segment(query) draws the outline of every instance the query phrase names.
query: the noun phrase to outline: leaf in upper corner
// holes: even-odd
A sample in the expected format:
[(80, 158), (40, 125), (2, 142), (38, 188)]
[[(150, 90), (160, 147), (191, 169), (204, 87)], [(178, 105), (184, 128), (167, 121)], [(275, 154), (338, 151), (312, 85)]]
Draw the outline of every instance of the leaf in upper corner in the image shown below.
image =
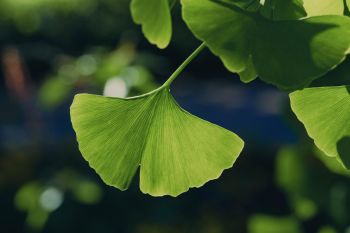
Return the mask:
[(304, 4), (304, 7), (309, 17), (310, 16), (331, 15), (343, 15), (344, 11), (344, 4), (343, 0), (303, 0)]
[(344, 60), (350, 46), (350, 19), (340, 16), (322, 16), (318, 17), (313, 17), (302, 20), (273, 22), (269, 21), (259, 21), (257, 29), (257, 38), (255, 41), (253, 52), (253, 62), (260, 78), (264, 81), (278, 86), (283, 89), (293, 90), (308, 86), (314, 80), (322, 76), (339, 64)]
[(140, 187), (142, 192), (157, 196), (169, 195), (176, 196), (186, 191), (192, 187), (200, 187), (210, 180), (218, 178), (224, 170), (232, 167), (243, 147), (243, 141), (234, 133), (192, 115), (180, 108), (168, 90), (164, 88), (142, 96), (127, 99), (113, 98), (87, 94), (80, 94), (76, 96), (71, 107), (71, 118), (82, 155), (96, 171), (106, 183), (122, 190), (127, 190), (140, 165)]
[(209, 48), (215, 55), (219, 56), (228, 70), (235, 73), (240, 73), (246, 70), (251, 58), (257, 75), (264, 81), (275, 85), (282, 89), (290, 90), (303, 88), (332, 69), (343, 61), (350, 48), (350, 19), (342, 16), (323, 16), (297, 20), (290, 20), (274, 21), (229, 5), (215, 3), (208, 0), (182, 0), (183, 10), (183, 16), (187, 24), (196, 37), (205, 42)]
[(221, 58), (227, 69), (235, 73), (244, 71), (248, 64), (251, 50), (250, 45), (255, 24), (252, 18), (238, 11), (234, 11), (229, 8), (207, 0), (198, 0), (194, 1), (190, 0), (182, 0), (183, 10), (183, 17), (191, 30), (198, 38), (206, 42), (207, 45), (213, 53)]
[(143, 33), (148, 40), (153, 44), (157, 45), (159, 48), (163, 48), (167, 47), (171, 39), (172, 31), (172, 26), (170, 8), (172, 1), (166, 0), (132, 0), (130, 8), (133, 19), (135, 23), (142, 25), (142, 29)]
[(290, 96), (292, 110), (300, 121), (304, 124), (309, 136), (313, 139), (317, 147), (329, 156), (338, 158), (346, 168), (350, 169), (350, 101), (349, 86), (338, 86), (336, 87), (327, 87), (309, 88), (291, 93)]

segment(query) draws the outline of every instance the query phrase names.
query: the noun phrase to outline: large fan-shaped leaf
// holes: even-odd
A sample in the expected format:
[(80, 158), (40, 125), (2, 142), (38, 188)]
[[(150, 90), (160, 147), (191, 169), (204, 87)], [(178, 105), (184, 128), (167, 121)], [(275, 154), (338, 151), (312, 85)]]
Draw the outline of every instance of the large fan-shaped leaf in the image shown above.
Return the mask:
[(303, 0), (304, 4), (304, 7), (309, 17), (310, 16), (331, 15), (343, 15), (344, 11), (344, 1), (342, 0)]
[(325, 153), (330, 156), (339, 158), (347, 168), (350, 168), (350, 101), (349, 86), (339, 86), (337, 87), (328, 87), (310, 88), (294, 92), (290, 96), (292, 109), (298, 118), (304, 125), (310, 137), (313, 138), (316, 145), (320, 149)]
[(182, 0), (184, 18), (190, 29), (200, 40), (204, 41), (213, 53), (221, 58), (226, 67), (233, 72), (240, 73), (249, 67), (250, 57), (253, 62), (253, 66), (261, 79), (284, 89), (297, 89), (307, 86), (312, 81), (320, 77), (343, 61), (350, 47), (350, 19), (342, 16), (322, 16), (299, 20), (293, 20), (273, 21), (252, 13), (237, 9), (228, 5), (214, 3), (208, 0)]
[(145, 36), (151, 43), (156, 45), (160, 48), (165, 48), (169, 43), (171, 38), (172, 32), (172, 27), (170, 9), (170, 0), (132, 0), (131, 5), (131, 11), (133, 19), (136, 23), (142, 25), (142, 30)]
[(111, 98), (87, 94), (80, 94), (76, 96), (71, 108), (71, 117), (74, 129), (76, 132), (80, 150), (85, 158), (107, 184), (114, 186), (122, 190), (126, 190), (140, 165), (140, 187), (142, 192), (157, 196), (167, 195), (176, 196), (186, 191), (192, 187), (199, 187), (208, 181), (219, 177), (223, 170), (231, 167), (243, 148), (243, 141), (233, 133), (220, 127), (198, 118), (181, 109), (175, 101), (167, 88), (162, 88), (157, 91), (141, 96), (127, 99)]

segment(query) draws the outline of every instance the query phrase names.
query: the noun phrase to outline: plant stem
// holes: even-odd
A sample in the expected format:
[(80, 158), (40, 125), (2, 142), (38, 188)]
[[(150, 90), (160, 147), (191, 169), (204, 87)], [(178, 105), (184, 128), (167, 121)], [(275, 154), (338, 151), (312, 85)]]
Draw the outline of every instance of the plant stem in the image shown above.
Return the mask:
[(169, 88), (171, 84), (184, 69), (206, 46), (204, 42), (181, 64), (169, 78), (163, 85), (156, 89), (148, 93), (137, 96), (129, 97), (125, 99), (135, 99), (145, 97), (153, 94), (156, 93), (165, 88)]
[(171, 84), (184, 69), (206, 46), (204, 42), (182, 63), (169, 78), (162, 86), (163, 87), (169, 87)]

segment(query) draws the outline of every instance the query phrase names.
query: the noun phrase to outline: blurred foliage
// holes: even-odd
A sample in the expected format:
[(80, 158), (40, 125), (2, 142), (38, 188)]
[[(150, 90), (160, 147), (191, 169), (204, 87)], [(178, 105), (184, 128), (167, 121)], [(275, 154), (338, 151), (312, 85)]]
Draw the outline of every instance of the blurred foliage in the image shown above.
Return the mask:
[(280, 232), (289, 233), (296, 233), (301, 232), (300, 229), (298, 222), (295, 219), (286, 217), (274, 217), (262, 215), (256, 215), (251, 218), (248, 225), (249, 233), (282, 233)]
[(2, 0), (0, 6), (0, 15), (7, 20), (10, 20), (14, 22), (18, 29), (20, 31), (24, 33), (32, 33), (40, 28), (40, 27), (44, 22), (46, 17), (55, 14), (72, 14), (85, 15), (91, 12), (97, 5), (97, 1), (69, 0), (58, 0), (54, 1), (46, 0), (35, 0), (31, 1), (23, 0)]
[(51, 212), (52, 212), (61, 206), (64, 200), (64, 195), (71, 195), (79, 202), (83, 204), (89, 204), (89, 205), (98, 203), (102, 197), (102, 191), (98, 184), (82, 177), (73, 170), (64, 170), (57, 173), (53, 178), (42, 181), (32, 181), (23, 185), (17, 192), (15, 196), (15, 204), (18, 209), (27, 213), (26, 224), (29, 229), (36, 230), (41, 230), (44, 226)]
[(106, 95), (118, 97), (125, 97), (129, 95), (138, 95), (144, 93), (153, 89), (157, 86), (152, 75), (145, 66), (134, 62), (138, 58), (133, 44), (129, 43), (125, 43), (120, 45), (118, 49), (108, 54), (100, 48), (95, 49), (95, 51), (83, 55), (77, 58), (73, 58), (66, 56), (60, 56), (57, 60), (57, 72), (49, 77), (42, 85), (39, 91), (38, 96), (40, 104), (47, 108), (52, 108), (56, 107), (70, 97), (75, 88), (93, 88), (99, 93), (105, 92)]
[[(333, 174), (324, 169), (324, 165), (317, 164), (315, 160), (316, 154), (312, 147), (304, 150), (299, 147), (284, 148), (279, 152), (276, 163), (276, 176), (278, 185), (286, 192), (289, 198), (291, 207), (293, 208), (295, 216), (302, 221), (308, 221), (314, 218), (319, 214), (326, 215), (329, 221), (333, 221), (339, 226), (344, 228), (348, 227), (350, 212), (350, 181), (345, 177)], [(341, 165), (338, 163), (332, 163), (333, 165), (337, 164), (339, 169)], [(324, 162), (326, 156), (322, 155), (323, 159)], [(328, 161), (333, 158), (327, 158)]]

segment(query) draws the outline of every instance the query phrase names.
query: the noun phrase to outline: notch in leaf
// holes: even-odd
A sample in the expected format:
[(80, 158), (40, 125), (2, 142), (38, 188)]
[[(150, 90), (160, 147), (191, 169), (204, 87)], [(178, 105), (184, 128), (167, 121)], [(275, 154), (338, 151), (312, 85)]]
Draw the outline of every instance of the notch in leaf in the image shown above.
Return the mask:
[(167, 47), (171, 39), (172, 33), (172, 25), (171, 14), (170, 10), (172, 6), (176, 2), (173, 0), (132, 0), (130, 7), (132, 16), (135, 23), (142, 25), (142, 29), (144, 36), (148, 39), (150, 43), (157, 45), (159, 48), (163, 48)]
[(77, 135), (80, 150), (83, 156), (107, 184), (111, 185), (123, 190), (128, 188), (139, 166), (140, 166), (140, 187), (142, 192), (157, 196), (167, 195), (176, 196), (186, 191), (192, 187), (199, 187), (208, 181), (219, 177), (223, 170), (231, 167), (243, 148), (243, 141), (234, 133), (196, 117), (179, 107), (171, 95), (168, 88), (162, 88), (145, 95), (128, 99), (112, 98), (87, 94), (78, 94), (74, 99), (71, 109), (72, 124)]

